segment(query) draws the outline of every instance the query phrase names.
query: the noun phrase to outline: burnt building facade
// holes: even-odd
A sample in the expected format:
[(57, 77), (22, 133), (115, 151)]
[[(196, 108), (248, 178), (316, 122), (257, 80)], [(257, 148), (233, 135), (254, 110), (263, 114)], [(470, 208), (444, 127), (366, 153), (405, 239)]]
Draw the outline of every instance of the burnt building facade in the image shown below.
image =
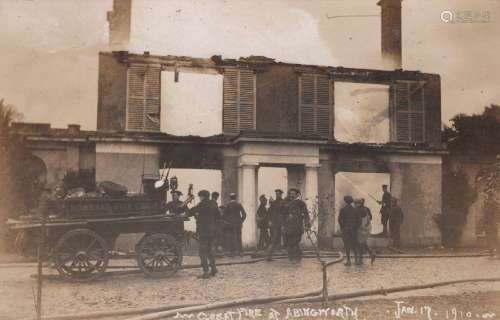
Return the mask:
[[(441, 180), (442, 156), (446, 153), (441, 141), (441, 92), (439, 75), (410, 71), (388, 71), (281, 63), (265, 57), (226, 59), (216, 56), (206, 59), (119, 52), (102, 52), (99, 57), (97, 131), (81, 131), (77, 125), (65, 129), (52, 129), (47, 125), (14, 124), (15, 131), (24, 135), (34, 153), (47, 164), (47, 183), (55, 185), (65, 170), (95, 168), (96, 180), (111, 180), (125, 185), (132, 191), (140, 191), (140, 174), (157, 173), (165, 162), (176, 168), (221, 170), (222, 202), (228, 201), (230, 192), (237, 192), (249, 216), (243, 230), (243, 240), (246, 246), (253, 247), (258, 239), (255, 218), (258, 198), (257, 191), (259, 167), (286, 167), (289, 187), (298, 187), (311, 209), (318, 212), (317, 228), (322, 242), (329, 246), (334, 244), (336, 236), (335, 184), (337, 172), (389, 173), (392, 194), (397, 197), (406, 215), (402, 230), (403, 245), (418, 246), (440, 244), (440, 233), (432, 216), (441, 212)], [(382, 143), (338, 141), (335, 136), (335, 126), (341, 124), (336, 115), (336, 89), (345, 83), (382, 85), (386, 88), (387, 104), (388, 139)], [(202, 136), (188, 133), (176, 134), (168, 117), (172, 109), (204, 115), (213, 119), (213, 134)], [(175, 99), (176, 86), (182, 85), (183, 99)], [(349, 122), (343, 121), (342, 125), (349, 127)]]

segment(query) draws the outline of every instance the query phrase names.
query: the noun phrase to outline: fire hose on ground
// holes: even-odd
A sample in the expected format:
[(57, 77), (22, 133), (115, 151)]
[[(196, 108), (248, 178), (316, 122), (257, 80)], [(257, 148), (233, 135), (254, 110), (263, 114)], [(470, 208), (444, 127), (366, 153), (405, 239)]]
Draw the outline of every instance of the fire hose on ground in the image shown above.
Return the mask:
[[(424, 284), (393, 287), (359, 291), (347, 293), (335, 294), (328, 294), (326, 290), (326, 285), (325, 272), (326, 268), (340, 262), (344, 259), (343, 255), (339, 252), (330, 252), (326, 253), (315, 250), (315, 254), (308, 253), (303, 256), (306, 258), (316, 258), (321, 262), (323, 269), (323, 287), (318, 290), (298, 294), (258, 298), (240, 299), (204, 304), (185, 304), (174, 306), (115, 311), (68, 315), (64, 315), (48, 317), (42, 317), (46, 320), (92, 319), (121, 316), (134, 315), (140, 315), (126, 320), (145, 320), (162, 319), (174, 316), (180, 313), (190, 313), (221, 309), (247, 305), (260, 305), (272, 303), (307, 303), (331, 301), (378, 295), (385, 295), (392, 293), (419, 290), (462, 283), (483, 282), (499, 282), (500, 278), (488, 278), (466, 279), (428, 283)], [(382, 255), (376, 257), (378, 258), (441, 258), (464, 257), (483, 257), (488, 255), (479, 253), (477, 254), (464, 254), (452, 255), (448, 254), (432, 255)], [(223, 263), (217, 264), (220, 266), (225, 266), (257, 263), (265, 260), (265, 258), (259, 258), (250, 260)], [(186, 265), (181, 269), (186, 269), (199, 268), (199, 265)], [(335, 260), (326, 262), (320, 258), (331, 258), (337, 257)], [(311, 233), (306, 234), (315, 248), (317, 248), (311, 237)], [(273, 258), (286, 258), (286, 256), (273, 256)], [(119, 272), (110, 272), (114, 274)]]

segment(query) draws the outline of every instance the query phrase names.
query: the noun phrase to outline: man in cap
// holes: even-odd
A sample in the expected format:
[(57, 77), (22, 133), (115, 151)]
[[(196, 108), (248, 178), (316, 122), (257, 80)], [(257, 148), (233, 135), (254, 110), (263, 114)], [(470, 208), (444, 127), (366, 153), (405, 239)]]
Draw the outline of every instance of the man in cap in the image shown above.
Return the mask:
[(389, 229), (391, 236), (392, 241), (392, 245), (396, 248), (400, 248), (400, 228), (404, 218), (403, 212), (401, 208), (398, 204), (397, 198), (392, 198), (391, 208), (389, 222)]
[(172, 201), (168, 202), (166, 205), (166, 212), (171, 215), (180, 215), (186, 212), (187, 208), (184, 204), (184, 202), (180, 200), (181, 195), (182, 197), (182, 192), (177, 190), (173, 191), (172, 192)]
[(380, 212), (381, 216), (381, 222), (383, 226), (383, 232), (380, 234), (386, 236), (388, 235), (388, 223), (391, 211), (391, 195), (389, 191), (388, 190), (388, 185), (383, 184), (385, 185), (382, 185), (383, 194), (382, 199), (381, 201), (377, 201), (381, 206)]
[(198, 192), (199, 200), (200, 200), (198, 204), (189, 210), (188, 216), (194, 216), (196, 220), (196, 231), (198, 235), (199, 247), (199, 254), (203, 270), (203, 274), (198, 278), (203, 278), (205, 279), (215, 275), (217, 271), (215, 260), (215, 255), (213, 249), (213, 245), (215, 234), (216, 224), (219, 214), (218, 208), (210, 198), (210, 193), (206, 190), (202, 190)]
[(222, 214), (222, 212), (221, 208), (218, 204), (218, 200), (220, 195), (217, 191), (213, 191), (211, 194), (211, 199), (217, 207), (219, 210), (219, 216), (216, 223), (216, 232), (214, 242), (214, 249), (217, 253), (221, 253), (220, 248), (222, 247), (224, 238), (222, 237), (224, 236), (223, 229), (223, 222), (221, 218)]
[(282, 198), (283, 192), (281, 189), (276, 189), (275, 194), (276, 198), (270, 203), (269, 212), (269, 219), (270, 235), (271, 239), (270, 242), (270, 246), (268, 247), (267, 258), (268, 261), (272, 260), (272, 255), (274, 248), (281, 248), (282, 228), (282, 224), (284, 213), (284, 199)]
[(246, 213), (242, 205), (237, 201), (237, 197), (235, 193), (230, 193), (230, 202), (225, 206), (223, 216), (224, 220), (228, 222), (228, 226), (229, 232), (228, 237), (228, 241), (230, 256), (234, 256), (234, 254), (238, 254), (241, 256), (243, 255), (242, 244), (242, 238), (241, 234), (242, 230), (242, 225), (246, 218)]
[(285, 207), (285, 213), (284, 220), (285, 232), (287, 239), (287, 248), (289, 260), (293, 262), (300, 262), (302, 256), (302, 252), (300, 248), (300, 242), (305, 228), (306, 230), (310, 229), (310, 219), (305, 202), (299, 199), (300, 191), (297, 189), (293, 188), (289, 190), (289, 200)]
[(259, 198), (260, 203), (256, 215), (257, 226), (259, 230), (259, 239), (257, 247), (258, 250), (263, 250), (267, 248), (269, 244), (269, 215), (267, 207), (267, 199), (265, 195), (261, 195)]
[(363, 263), (363, 255), (366, 250), (370, 256), (372, 265), (376, 257), (374, 252), (368, 247), (368, 239), (371, 233), (371, 229), (372, 227), (371, 223), (372, 219), (372, 215), (370, 209), (364, 205), (366, 199), (360, 198), (354, 200), (355, 208), (357, 214), (360, 218), (361, 222), (360, 226), (357, 231), (357, 239), (359, 254), (359, 259), (358, 263), (361, 264)]
[(347, 194), (344, 198), (345, 206), (341, 209), (339, 214), (338, 221), (341, 231), (347, 260), (345, 264), (347, 266), (351, 266), (351, 258), (350, 254), (351, 250), (353, 250), (356, 263), (360, 263), (360, 258), (358, 249), (357, 236), (357, 231), (361, 224), (361, 220), (353, 206), (353, 197)]

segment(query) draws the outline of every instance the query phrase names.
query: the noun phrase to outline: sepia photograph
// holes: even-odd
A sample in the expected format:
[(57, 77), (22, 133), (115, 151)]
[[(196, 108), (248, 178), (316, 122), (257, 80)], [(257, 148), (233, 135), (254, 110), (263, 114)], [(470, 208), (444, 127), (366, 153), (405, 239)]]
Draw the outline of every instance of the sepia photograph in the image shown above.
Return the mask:
[(0, 320), (292, 320), (296, 319), (367, 320), (435, 320), (500, 319), (500, 0), (0, 0)]

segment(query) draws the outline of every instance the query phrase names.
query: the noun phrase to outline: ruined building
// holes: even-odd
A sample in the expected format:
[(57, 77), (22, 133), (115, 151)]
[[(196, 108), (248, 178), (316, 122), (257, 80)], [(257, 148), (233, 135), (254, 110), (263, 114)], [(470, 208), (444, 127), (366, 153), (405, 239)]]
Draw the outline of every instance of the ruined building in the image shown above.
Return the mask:
[[(131, 191), (140, 191), (140, 177), (142, 173), (157, 173), (164, 163), (172, 163), (174, 168), (209, 169), (221, 170), (222, 202), (228, 201), (229, 193), (236, 191), (248, 214), (243, 231), (243, 240), (246, 246), (254, 246), (257, 238), (255, 215), (257, 203), (258, 169), (265, 167), (286, 167), (289, 187), (298, 187), (311, 207), (318, 204), (320, 240), (329, 246), (334, 243), (337, 213), (334, 205), (336, 176), (340, 172), (389, 173), (392, 194), (400, 199), (400, 203), (406, 214), (402, 230), (402, 244), (420, 246), (440, 243), (440, 234), (432, 215), (441, 213), (441, 181), (442, 157), (445, 153), (441, 140), (441, 88), (439, 75), (403, 70), (388, 71), (285, 63), (262, 57), (224, 59), (219, 56), (204, 58), (134, 54), (124, 51), (100, 52), (99, 69), (97, 131), (84, 131), (74, 124), (65, 129), (52, 129), (46, 124), (14, 124), (14, 129), (25, 136), (33, 153), (46, 164), (48, 185), (55, 185), (67, 170), (95, 169), (96, 180), (111, 180), (128, 186)], [(336, 139), (336, 126), (349, 127), (349, 123), (337, 118), (336, 105), (342, 86), (347, 84), (355, 86), (372, 85), (380, 87), (387, 105), (381, 116), (388, 122), (387, 138), (375, 143), (369, 138), (346, 142)], [(209, 136), (175, 134), (169, 125), (169, 108), (205, 115), (207, 119), (214, 119), (215, 133)], [(379, 122), (366, 122), (367, 130)], [(401, 52), (397, 45), (388, 52)], [(395, 15), (401, 14), (400, 0), (398, 7)], [(356, 97), (351, 90), (347, 97)], [(380, 1), (390, 5), (395, 1)], [(197, 124), (185, 123), (188, 128)]]

